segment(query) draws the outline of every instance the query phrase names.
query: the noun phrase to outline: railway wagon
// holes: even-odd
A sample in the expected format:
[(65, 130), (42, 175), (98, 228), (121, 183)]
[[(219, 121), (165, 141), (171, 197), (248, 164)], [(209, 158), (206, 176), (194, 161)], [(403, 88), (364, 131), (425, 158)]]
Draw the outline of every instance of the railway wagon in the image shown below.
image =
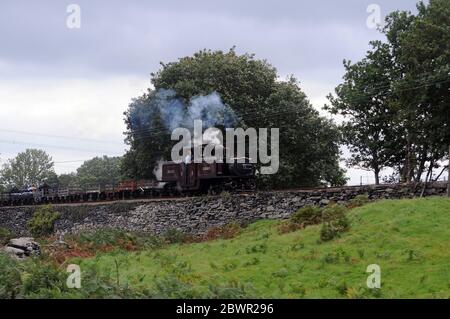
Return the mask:
[(218, 194), (223, 191), (231, 192), (252, 190), (256, 189), (255, 176), (255, 168), (248, 158), (235, 159), (228, 163), (202, 161), (201, 163), (190, 162), (186, 163), (162, 162), (162, 180), (146, 179), (122, 181), (116, 185), (89, 185), (82, 188), (76, 186), (61, 188), (44, 184), (39, 187), (31, 187), (0, 194), (0, 206), (32, 205), (50, 203), (68, 203), (122, 200), (136, 198), (148, 198), (164, 196), (171, 196), (193, 194)]

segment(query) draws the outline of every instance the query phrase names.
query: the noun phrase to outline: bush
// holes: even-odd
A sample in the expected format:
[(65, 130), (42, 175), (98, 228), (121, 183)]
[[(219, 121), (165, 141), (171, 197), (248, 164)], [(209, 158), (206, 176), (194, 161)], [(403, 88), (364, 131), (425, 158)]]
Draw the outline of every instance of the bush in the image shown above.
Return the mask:
[(256, 245), (246, 247), (246, 253), (249, 254), (256, 253), (260, 253), (265, 254), (267, 251), (268, 247), (266, 242), (264, 242), (260, 244), (254, 244)]
[(362, 206), (366, 204), (370, 201), (369, 196), (368, 194), (361, 194), (363, 195), (358, 195), (349, 201), (347, 205), (349, 208), (353, 208)]
[(32, 235), (36, 237), (40, 237), (49, 235), (53, 233), (55, 221), (60, 217), (59, 213), (55, 211), (51, 205), (47, 205), (38, 208), (35, 212), (32, 218), (27, 222), (28, 229)]
[(320, 207), (316, 206), (309, 205), (299, 209), (298, 211), (291, 216), (290, 221), (296, 224), (300, 224), (304, 226), (316, 224), (320, 224), (322, 217), (322, 210)]
[(344, 216), (334, 220), (326, 222), (322, 225), (322, 228), (320, 233), (320, 237), (322, 241), (328, 241), (336, 237), (340, 236), (340, 234), (348, 230), (349, 228), (349, 223), (348, 219)]
[(325, 207), (322, 212), (322, 222), (326, 222), (336, 220), (344, 216), (345, 216), (345, 214), (348, 210), (345, 206), (337, 204), (333, 204)]
[(209, 229), (207, 233), (203, 236), (202, 240), (228, 239), (231, 239), (235, 237), (240, 233), (242, 229), (240, 225), (235, 222), (231, 222), (221, 227), (213, 227)]
[(280, 224), (278, 228), (278, 233), (280, 234), (284, 234), (288, 233), (293, 232), (301, 228), (301, 225), (294, 223), (290, 221), (285, 221)]
[(54, 293), (60, 292), (66, 289), (65, 281), (67, 277), (62, 271), (59, 271), (57, 267), (51, 264), (40, 262), (34, 262), (36, 263), (31, 263), (29, 269), (27, 269), (25, 277), (24, 276), (23, 290), (23, 294), (31, 297), (42, 298), (49, 298), (54, 297)]
[(168, 242), (169, 244), (180, 243), (184, 242), (187, 238), (186, 234), (181, 231), (177, 229), (170, 229), (164, 233), (163, 236), (163, 237), (167, 243)]
[(95, 250), (102, 250), (115, 247), (127, 250), (133, 250), (147, 248), (157, 248), (163, 246), (163, 240), (159, 237), (149, 234), (140, 234), (128, 232), (119, 229), (111, 228), (102, 228), (94, 231), (82, 233), (67, 238), (83, 246), (87, 246)]
[(346, 216), (342, 216), (337, 219), (328, 221), (323, 223), (322, 228), (320, 233), (320, 237), (322, 241), (328, 241), (336, 237), (340, 236), (340, 234), (348, 230), (349, 228), (349, 222)]
[(342, 233), (346, 231), (350, 228), (350, 224), (345, 214), (348, 209), (344, 206), (335, 204), (326, 207), (323, 211), (322, 215), (323, 223), (320, 234), (321, 241), (328, 241), (339, 236)]
[(154, 293), (156, 298), (167, 299), (183, 299), (202, 298), (202, 293), (191, 284), (187, 282), (182, 281), (176, 276), (172, 274), (169, 274), (155, 280)]
[(231, 222), (222, 227), (222, 237), (225, 239), (231, 239), (237, 236), (241, 231), (242, 230), (240, 225), (238, 223), (234, 222)]
[(101, 269), (101, 276), (96, 266), (83, 269), (81, 289), (72, 289), (68, 288), (66, 283), (68, 275), (65, 271), (65, 267), (58, 267), (47, 260), (40, 258), (27, 259), (26, 261), (20, 262), (3, 253), (0, 253), (0, 299), (31, 298), (45, 299), (54, 298), (141, 298), (153, 297), (154, 293), (145, 288), (131, 289), (127, 283), (119, 283), (116, 271), (108, 269)]
[(13, 239), (14, 235), (12, 233), (12, 232), (5, 228), (0, 228), (0, 245), (2, 246), (7, 244), (12, 237)]
[(18, 262), (5, 254), (0, 253), (0, 299), (12, 299), (17, 298), (20, 292), (21, 287), (22, 283), (21, 278)]
[(73, 238), (75, 241), (81, 244), (87, 244), (96, 247), (116, 245), (120, 242), (128, 242), (133, 243), (134, 239), (132, 235), (124, 231), (118, 229), (110, 228), (102, 228), (93, 231), (81, 233), (74, 237)]
[(293, 232), (306, 226), (310, 225), (319, 224), (322, 220), (322, 209), (317, 206), (310, 205), (301, 208), (296, 212), (292, 215), (288, 221), (284, 222), (280, 225), (278, 230), (280, 234), (288, 233)]

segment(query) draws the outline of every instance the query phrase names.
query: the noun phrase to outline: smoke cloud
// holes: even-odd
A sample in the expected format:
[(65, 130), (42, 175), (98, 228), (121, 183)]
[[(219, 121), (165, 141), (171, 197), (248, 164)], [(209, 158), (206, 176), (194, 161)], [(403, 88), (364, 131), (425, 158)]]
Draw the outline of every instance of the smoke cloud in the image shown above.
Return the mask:
[[(164, 161), (162, 157), (161, 159), (157, 161), (153, 171), (154, 176), (155, 176), (157, 181), (161, 181), (162, 179), (162, 166)], [(166, 183), (160, 182), (158, 184), (159, 187), (163, 187)]]
[[(135, 100), (132, 105), (130, 113), (131, 124), (131, 128), (134, 133), (153, 131), (154, 132), (159, 130), (166, 129), (171, 132), (176, 128), (182, 127), (193, 131), (194, 120), (202, 120), (204, 129), (217, 126), (234, 127), (238, 121), (235, 112), (227, 105), (222, 102), (220, 95), (216, 91), (204, 96), (202, 95), (191, 98), (188, 104), (184, 103), (182, 99), (178, 98), (174, 90), (160, 89), (153, 96), (148, 99), (142, 100)], [(164, 127), (157, 127), (158, 120)]]

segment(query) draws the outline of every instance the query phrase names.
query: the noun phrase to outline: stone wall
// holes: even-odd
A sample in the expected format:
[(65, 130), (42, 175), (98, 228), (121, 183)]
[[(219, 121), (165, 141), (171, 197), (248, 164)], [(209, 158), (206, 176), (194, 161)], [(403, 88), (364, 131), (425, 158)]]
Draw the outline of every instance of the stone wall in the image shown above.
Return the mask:
[[(420, 195), (421, 188), (404, 185), (384, 185), (380, 186), (371, 186), (331, 188), (297, 191), (263, 192), (257, 192), (253, 194), (237, 194), (224, 196), (180, 198), (175, 200), (161, 199), (139, 202), (133, 201), (117, 202), (113, 204), (100, 204), (54, 205), (62, 217), (56, 222), (55, 229), (56, 233), (72, 233), (106, 227), (111, 227), (134, 231), (161, 234), (170, 229), (177, 229), (190, 234), (199, 234), (204, 233), (213, 226), (221, 226), (233, 221), (245, 224), (261, 219), (278, 219), (287, 218), (300, 207), (313, 204), (322, 206), (332, 202), (344, 203), (360, 194), (368, 194), (371, 200), (382, 199), (411, 198)], [(18, 235), (28, 235), (26, 223), (37, 207), (0, 207), (0, 227), (4, 227), (13, 231)], [(446, 194), (446, 184), (436, 183), (425, 190), (425, 196)]]

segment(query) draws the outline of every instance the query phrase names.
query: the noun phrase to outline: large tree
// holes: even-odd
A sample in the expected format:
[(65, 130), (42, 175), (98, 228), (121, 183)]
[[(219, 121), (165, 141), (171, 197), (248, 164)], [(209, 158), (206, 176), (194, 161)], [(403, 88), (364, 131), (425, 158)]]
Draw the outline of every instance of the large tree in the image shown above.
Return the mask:
[(401, 168), (400, 173), (403, 180), (408, 182), (413, 179), (419, 180), (428, 167), (425, 178), (431, 179), (433, 170), (449, 151), (450, 137), (450, 2), (445, 0), (431, 0), (427, 6), (424, 2), (419, 2), (417, 16), (404, 12), (395, 12), (388, 16), (386, 26), (383, 30), (391, 45), (396, 67), (401, 71), (394, 90), (398, 106), (402, 113), (403, 134), (397, 135), (405, 140), (403, 151), (397, 159), (397, 163)]
[(77, 187), (79, 184), (79, 180), (77, 175), (75, 174), (77, 173), (66, 173), (68, 174), (63, 174), (59, 175), (57, 179), (58, 181), (58, 187), (62, 189), (73, 187)]
[(354, 153), (350, 164), (371, 168), (377, 177), (380, 168), (387, 166), (394, 168), (403, 182), (420, 181), (425, 173), (425, 180), (431, 180), (433, 169), (439, 167), (449, 150), (450, 138), (450, 97), (450, 2), (446, 0), (431, 0), (428, 5), (419, 1), (417, 16), (408, 12), (396, 11), (387, 16), (383, 31), (387, 38), (387, 43), (373, 42), (374, 47), (364, 59), (352, 65), (347, 63), (343, 83), (336, 88), (336, 97), (330, 97), (332, 106), (330, 109), (345, 116), (347, 120), (343, 126), (345, 139)]
[[(300, 88), (296, 79), (290, 78), (285, 81), (280, 81), (275, 68), (264, 60), (259, 60), (248, 54), (239, 55), (232, 49), (227, 52), (203, 50), (174, 62), (163, 64), (161, 69), (152, 75), (151, 81), (153, 86), (146, 94), (134, 100), (125, 114), (125, 121), (128, 127), (126, 140), (130, 145), (130, 150), (126, 155), (123, 162), (124, 172), (131, 177), (151, 177), (155, 161), (161, 158), (169, 159), (171, 146), (170, 131), (164, 121), (158, 106), (166, 89), (176, 95), (169, 107), (176, 107), (179, 102), (187, 106), (192, 98), (217, 92), (224, 104), (231, 108), (236, 116), (239, 127), (270, 128), (280, 128), (280, 168), (277, 174), (264, 177), (260, 182), (273, 187), (312, 186), (323, 184), (345, 184), (344, 172), (339, 168), (339, 144), (340, 134), (333, 123), (319, 116), (318, 112), (313, 108)], [(136, 121), (136, 114), (146, 114)]]
[(18, 154), (15, 158), (8, 161), (0, 171), (0, 183), (6, 188), (11, 188), (15, 187), (18, 188), (32, 186), (37, 186), (48, 181), (48, 180), (53, 179), (55, 175), (53, 167), (54, 165), (51, 157), (43, 150), (31, 149), (27, 149), (26, 151)]
[(328, 95), (331, 105), (324, 107), (333, 113), (342, 115), (347, 119), (341, 127), (345, 143), (352, 153), (351, 158), (347, 161), (348, 165), (374, 171), (375, 182), (378, 186), (380, 170), (389, 165), (393, 151), (392, 139), (395, 126), (395, 112), (390, 103), (391, 86), (393, 75), (393, 65), (389, 46), (378, 41), (371, 42), (372, 49), (368, 51), (365, 58), (354, 64), (344, 60), (344, 65), (346, 72), (344, 76), (344, 82), (335, 89), (335, 96)]
[[(77, 170), (76, 180), (81, 187), (86, 187), (90, 185), (100, 186), (111, 185), (116, 185), (121, 179), (120, 167), (122, 158), (120, 157), (110, 157), (104, 156), (102, 157), (96, 157), (90, 160), (84, 162)], [(76, 181), (71, 178), (66, 176), (64, 181), (70, 183)]]

